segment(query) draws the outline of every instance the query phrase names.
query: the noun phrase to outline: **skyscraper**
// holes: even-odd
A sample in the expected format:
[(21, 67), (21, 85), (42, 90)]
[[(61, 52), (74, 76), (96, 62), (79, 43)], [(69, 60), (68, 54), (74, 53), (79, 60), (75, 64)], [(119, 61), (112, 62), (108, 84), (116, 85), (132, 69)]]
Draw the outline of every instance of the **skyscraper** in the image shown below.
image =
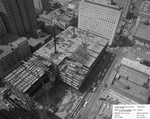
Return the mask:
[(14, 34), (21, 36), (25, 34), (25, 33), (29, 33), (33, 31), (33, 30), (37, 28), (37, 24), (36, 19), (35, 10), (33, 2), (33, 0), (0, 0), (0, 14), (3, 20), (7, 31)]
[(89, 0), (85, 0), (85, 3), (84, 1), (80, 1), (79, 6), (79, 15), (78, 24), (78, 28), (83, 30), (88, 31), (104, 38), (108, 39), (109, 41), (108, 45), (112, 45), (113, 40), (115, 36), (118, 25), (121, 17), (122, 12), (123, 11), (117, 8), (114, 8), (114, 7), (102, 4), (100, 4), (94, 1), (93, 2)]
[(20, 36), (25, 34), (25, 31), (22, 20), (16, 0), (0, 0), (0, 14), (5, 25), (7, 31), (9, 32)]
[(37, 23), (35, 9), (34, 5), (33, 0), (17, 0), (18, 5), (22, 19), (24, 25), (25, 31), (25, 32), (30, 33), (34, 30), (37, 29)]

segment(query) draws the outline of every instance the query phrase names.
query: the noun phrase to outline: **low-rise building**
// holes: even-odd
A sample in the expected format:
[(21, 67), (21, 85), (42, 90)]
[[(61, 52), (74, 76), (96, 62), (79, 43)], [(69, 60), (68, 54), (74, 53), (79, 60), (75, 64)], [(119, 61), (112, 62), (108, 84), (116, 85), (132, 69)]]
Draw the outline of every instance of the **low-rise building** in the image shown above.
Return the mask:
[(138, 17), (136, 23), (135, 29), (134, 32), (134, 36), (133, 36), (135, 40), (137, 40), (143, 43), (150, 44), (149, 37), (150, 39), (149, 31), (150, 33), (150, 2), (148, 1), (144, 1), (141, 5), (138, 12), (139, 12)]
[(49, 0), (33, 0), (36, 13), (38, 10), (39, 12), (43, 11), (47, 11), (47, 13), (50, 9), (50, 5)]
[[(31, 52), (29, 46), (27, 38), (23, 37), (18, 37), (11, 34), (7, 34), (2, 37), (1, 38), (2, 41), (0, 45), (0, 73), (1, 71), (0, 76), (0, 78), (2, 78), (7, 75), (12, 71), (19, 65), (22, 60), (25, 60), (31, 56)], [(13, 42), (8, 42), (11, 41)]]
[[(145, 104), (149, 103), (149, 99), (150, 95), (149, 96), (150, 78), (149, 80), (150, 74), (150, 69), (149, 65), (147, 65), (149, 61), (140, 55), (137, 54), (139, 53), (135, 53), (130, 51), (125, 54), (118, 69), (117, 68), (117, 73), (112, 82), (110, 89), (116, 92), (121, 94), (135, 102), (141, 104)], [(144, 62), (146, 61), (146, 63)]]
[[(70, 3), (66, 5), (65, 5), (59, 9), (57, 9), (47, 14), (43, 14), (39, 15), (39, 21), (41, 21), (45, 23), (45, 24), (49, 24), (50, 26), (54, 26), (52, 25), (54, 24), (63, 29), (64, 29), (70, 26), (71, 25), (73, 25), (77, 23), (78, 13), (78, 8), (79, 2), (77, 1), (75, 1)], [(69, 5), (74, 6), (73, 9), (70, 9)]]
[[(144, 20), (139, 23), (136, 31), (134, 37), (134, 39), (139, 41), (140, 42), (150, 44), (150, 34), (149, 36), (150, 29), (150, 25), (148, 25), (150, 21), (150, 20), (146, 20), (146, 18), (144, 22)], [(146, 24), (147, 21), (148, 24)]]

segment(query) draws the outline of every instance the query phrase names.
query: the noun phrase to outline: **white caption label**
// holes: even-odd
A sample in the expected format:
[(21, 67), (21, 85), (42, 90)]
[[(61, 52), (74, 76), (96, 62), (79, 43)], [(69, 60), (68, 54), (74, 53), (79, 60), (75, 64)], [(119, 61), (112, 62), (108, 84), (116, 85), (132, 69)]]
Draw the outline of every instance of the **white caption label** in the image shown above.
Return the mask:
[(150, 119), (150, 105), (113, 105), (113, 110), (112, 119)]

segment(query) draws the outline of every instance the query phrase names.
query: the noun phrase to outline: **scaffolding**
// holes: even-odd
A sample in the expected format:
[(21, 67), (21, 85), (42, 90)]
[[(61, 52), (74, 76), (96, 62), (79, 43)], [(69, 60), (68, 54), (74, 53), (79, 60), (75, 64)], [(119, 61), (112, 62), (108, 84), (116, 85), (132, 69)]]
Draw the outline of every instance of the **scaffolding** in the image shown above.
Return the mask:
[(78, 89), (81, 85), (86, 76), (86, 75), (88, 72), (88, 68), (85, 67), (80, 63), (70, 59), (71, 58), (66, 58), (59, 64), (58, 68), (60, 72), (61, 79), (65, 82), (73, 87), (78, 90)]
[[(52, 83), (55, 81), (57, 74), (57, 69), (56, 65), (55, 65), (49, 61), (45, 60), (47, 59), (42, 59), (38, 57), (32, 56), (29, 60), (25, 62), (24, 60), (21, 65), (22, 66), (20, 66), (7, 76), (3, 80), (6, 84), (11, 90), (12, 94), (14, 94), (19, 98), (21, 102), (20, 106), (28, 110), (36, 109), (34, 99), (37, 97), (35, 96), (30, 96), (29, 92), (31, 93), (32, 91), (32, 89), (31, 87), (36, 87), (35, 83), (36, 84), (36, 83), (38, 84), (37, 85), (42, 84), (42, 88), (43, 88), (47, 96), (47, 99), (49, 99), (47, 93), (48, 90), (52, 87)], [(48, 79), (48, 81), (44, 82), (45, 79)], [(36, 82), (40, 82), (38, 83)]]

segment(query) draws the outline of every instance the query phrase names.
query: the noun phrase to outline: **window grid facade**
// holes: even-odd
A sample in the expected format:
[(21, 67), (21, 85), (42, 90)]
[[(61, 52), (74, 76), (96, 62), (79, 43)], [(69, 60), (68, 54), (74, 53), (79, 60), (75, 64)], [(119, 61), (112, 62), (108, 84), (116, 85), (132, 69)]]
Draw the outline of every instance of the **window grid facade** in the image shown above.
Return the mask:
[(109, 45), (111, 45), (115, 34), (116, 32), (117, 27), (121, 16), (122, 10), (115, 9), (110, 7), (97, 4), (95, 4), (88, 2), (80, 2), (79, 7), (79, 19), (78, 28), (85, 30), (105, 38), (109, 40)]

